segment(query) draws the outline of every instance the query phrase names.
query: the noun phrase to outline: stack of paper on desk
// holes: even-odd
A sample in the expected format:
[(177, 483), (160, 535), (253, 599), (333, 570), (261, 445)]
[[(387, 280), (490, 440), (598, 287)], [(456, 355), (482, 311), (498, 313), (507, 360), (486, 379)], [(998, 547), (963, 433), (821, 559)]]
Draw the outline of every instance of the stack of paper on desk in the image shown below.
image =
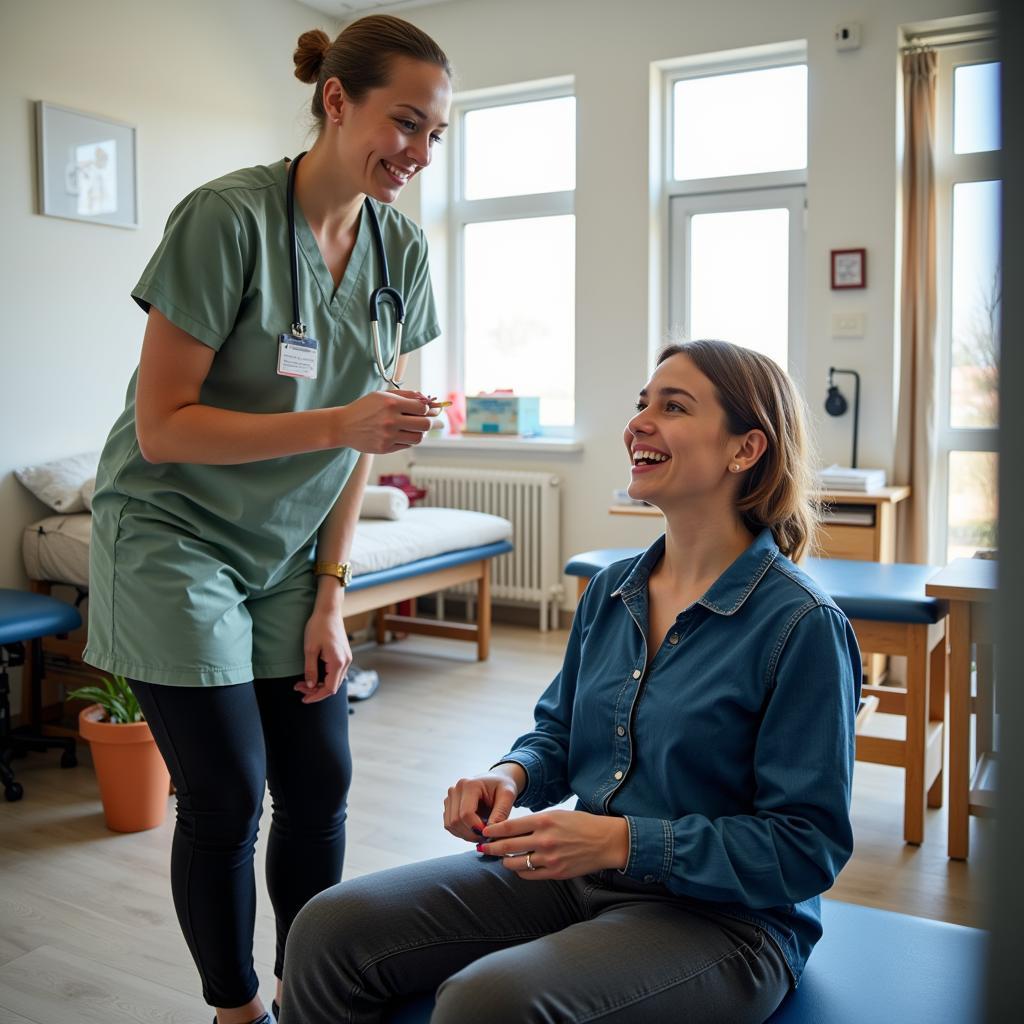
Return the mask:
[(818, 476), (818, 487), (825, 491), (851, 491), (867, 493), (883, 488), (886, 482), (886, 472), (881, 469), (863, 469), (837, 466), (835, 464), (819, 471)]

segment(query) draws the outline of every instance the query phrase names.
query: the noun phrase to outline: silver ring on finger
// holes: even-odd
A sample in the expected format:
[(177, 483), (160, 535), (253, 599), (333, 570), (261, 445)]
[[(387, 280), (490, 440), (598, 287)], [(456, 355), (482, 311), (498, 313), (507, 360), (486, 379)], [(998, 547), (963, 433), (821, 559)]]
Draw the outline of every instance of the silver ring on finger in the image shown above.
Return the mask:
[(532, 862), (532, 851), (526, 854), (526, 868), (531, 871), (537, 870), (537, 868)]

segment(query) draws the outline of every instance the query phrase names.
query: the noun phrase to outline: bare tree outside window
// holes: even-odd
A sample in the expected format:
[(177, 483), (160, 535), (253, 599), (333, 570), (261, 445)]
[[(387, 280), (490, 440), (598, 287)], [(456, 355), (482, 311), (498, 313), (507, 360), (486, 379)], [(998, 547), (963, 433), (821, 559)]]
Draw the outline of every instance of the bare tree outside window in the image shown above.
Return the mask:
[(951, 386), (951, 419), (956, 427), (994, 427), (998, 421), (998, 374), (1001, 296), (1002, 291), (1000, 270), (996, 268), (987, 286), (980, 289), (967, 326), (956, 333), (953, 339), (953, 362)]

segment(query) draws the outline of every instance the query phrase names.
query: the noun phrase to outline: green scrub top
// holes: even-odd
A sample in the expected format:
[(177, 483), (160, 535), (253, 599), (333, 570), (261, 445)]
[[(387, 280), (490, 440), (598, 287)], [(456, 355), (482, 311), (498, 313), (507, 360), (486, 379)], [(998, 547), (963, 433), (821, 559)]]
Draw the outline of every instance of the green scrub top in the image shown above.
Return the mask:
[[(102, 455), (93, 505), (88, 663), (144, 681), (182, 685), (212, 685), (244, 681), (260, 670), (301, 662), (301, 653), (281, 658), (237, 650), (241, 629), (224, 626), (232, 611), (301, 584), (303, 609), (313, 580), (309, 565), (319, 527), (341, 493), (359, 454), (349, 449), (321, 451), (237, 465), (149, 464), (141, 455), (135, 431), (136, 372), (129, 383), (124, 410), (111, 431)], [(153, 305), (170, 321), (217, 352), (200, 393), (201, 404), (248, 413), (279, 413), (345, 405), (384, 385), (375, 364), (369, 324), (369, 297), (380, 281), (372, 230), (362, 215), (348, 266), (337, 290), (298, 202), (295, 206), (301, 317), (320, 346), (316, 380), (278, 375), (278, 336), (292, 323), (285, 160), (274, 164), (239, 170), (197, 189), (172, 211), (163, 239), (131, 295), (146, 312)], [(376, 204), (393, 284), (404, 295), (406, 314), (402, 352), (421, 347), (440, 334), (429, 276), (426, 241), (420, 228), (388, 205)], [(381, 328), (386, 360), (394, 337), (390, 306), (381, 305)], [(198, 639), (191, 650), (189, 636), (215, 638), (224, 632), (223, 657)]]

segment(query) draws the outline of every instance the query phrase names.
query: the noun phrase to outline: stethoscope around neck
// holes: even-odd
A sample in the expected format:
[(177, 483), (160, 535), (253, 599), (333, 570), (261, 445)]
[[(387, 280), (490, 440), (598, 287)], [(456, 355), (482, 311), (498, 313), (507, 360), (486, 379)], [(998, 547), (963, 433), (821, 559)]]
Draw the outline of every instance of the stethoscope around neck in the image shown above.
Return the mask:
[[(377, 371), (385, 382), (396, 388), (401, 388), (401, 382), (395, 378), (400, 357), (405, 314), (404, 302), (399, 291), (390, 286), (387, 258), (380, 225), (372, 200), (367, 196), (364, 201), (364, 211), (368, 218), (374, 238), (381, 284), (371, 293), (369, 305), (369, 319)], [(298, 261), (294, 209), (295, 177), (297, 166), (306, 153), (297, 154), (289, 165), (287, 181), (287, 208), (290, 254), (292, 305), (292, 335), (301, 339), (306, 337), (306, 325), (302, 322), (299, 310), (298, 285)], [(380, 306), (382, 302), (390, 302), (395, 314), (394, 350), (389, 369), (384, 359), (380, 333)]]

